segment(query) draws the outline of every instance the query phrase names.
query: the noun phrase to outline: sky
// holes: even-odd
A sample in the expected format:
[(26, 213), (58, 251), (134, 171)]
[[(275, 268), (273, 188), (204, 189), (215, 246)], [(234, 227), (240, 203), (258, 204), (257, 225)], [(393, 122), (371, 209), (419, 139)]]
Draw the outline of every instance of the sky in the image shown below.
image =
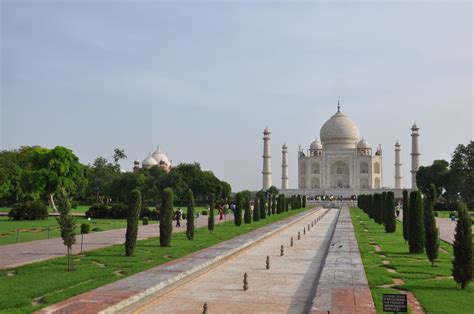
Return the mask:
[(410, 188), (410, 128), (415, 120), (420, 129), (421, 165), (430, 165), (434, 159), (449, 159), (456, 146), (473, 140), (473, 5), (471, 1), (330, 1), (310, 2), (288, 1), (52, 1), (0, 0), (1, 20), (0, 149), (14, 149), (24, 145), (63, 146), (70, 147), (85, 165), (101, 155), (111, 160), (114, 148), (124, 149), (128, 159), (122, 162), (122, 168), (130, 170), (135, 159), (142, 160), (159, 145), (174, 164), (196, 162), (232, 185), (233, 191), (260, 189), (262, 184), (263, 129), (268, 126), (271, 131), (273, 185), (281, 187), (281, 147), (285, 142), (289, 148), (290, 188), (297, 188), (297, 153), (299, 144), (306, 150), (326, 120), (337, 111), (337, 100), (341, 101), (341, 109), (359, 126), (360, 134), (373, 146), (382, 145), (384, 186), (394, 187), (394, 143), (398, 140), (402, 146), (404, 186)]

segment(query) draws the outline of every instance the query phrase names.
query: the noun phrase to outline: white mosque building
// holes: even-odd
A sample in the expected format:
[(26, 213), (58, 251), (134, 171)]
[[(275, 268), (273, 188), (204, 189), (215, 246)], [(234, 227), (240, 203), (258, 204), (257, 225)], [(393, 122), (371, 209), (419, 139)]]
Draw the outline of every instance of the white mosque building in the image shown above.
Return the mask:
[[(282, 147), (282, 162), (281, 191), (287, 195), (298, 194), (310, 196), (321, 195), (334, 195), (346, 197), (366, 193), (372, 193), (391, 190), (395, 192), (397, 198), (401, 196), (403, 187), (400, 155), (401, 147), (397, 140), (395, 147), (395, 188), (388, 189), (384, 188), (382, 149), (380, 145), (374, 150), (365, 138), (360, 136), (359, 128), (347, 115), (342, 112), (339, 103), (337, 112), (324, 123), (320, 130), (320, 140), (315, 139), (306, 151), (299, 147), (298, 152), (298, 177), (297, 188), (289, 188), (288, 175), (288, 148), (285, 143)], [(272, 184), (270, 137), (270, 132), (267, 127), (264, 131), (263, 175), (263, 190), (268, 189)], [(418, 133), (419, 128), (415, 124), (411, 127), (412, 133), (412, 188), (416, 188), (416, 172), (419, 168)]]
[[(159, 167), (168, 172), (171, 170), (172, 166), (171, 162), (168, 158), (165, 153), (160, 150), (159, 145), (156, 150), (152, 153), (148, 153), (150, 154), (143, 160), (141, 164), (142, 168), (149, 169), (153, 167)], [(140, 170), (140, 162), (139, 160), (135, 160), (133, 170), (137, 172), (139, 168)]]

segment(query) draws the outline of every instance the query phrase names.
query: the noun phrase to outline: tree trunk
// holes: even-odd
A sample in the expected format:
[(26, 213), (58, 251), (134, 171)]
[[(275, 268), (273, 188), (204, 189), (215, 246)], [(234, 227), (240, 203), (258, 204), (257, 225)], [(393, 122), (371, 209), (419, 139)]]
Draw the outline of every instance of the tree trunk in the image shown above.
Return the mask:
[(57, 213), (58, 211), (58, 210), (54, 201), (54, 193), (50, 193), (49, 196), (49, 202), (53, 209), (53, 211)]

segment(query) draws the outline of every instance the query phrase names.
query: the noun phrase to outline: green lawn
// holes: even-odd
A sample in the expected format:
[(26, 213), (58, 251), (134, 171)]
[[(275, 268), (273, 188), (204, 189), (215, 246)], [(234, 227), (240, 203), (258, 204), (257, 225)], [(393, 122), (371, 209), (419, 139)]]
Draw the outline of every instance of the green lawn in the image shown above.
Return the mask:
[[(432, 267), (425, 254), (408, 254), (408, 246), (403, 239), (401, 222), (397, 222), (397, 229), (395, 233), (386, 233), (383, 226), (377, 224), (372, 220), (360, 209), (350, 209), (352, 219), (369, 283), (378, 313), (382, 313), (382, 293), (396, 293), (402, 290), (412, 291), (420, 302), (427, 313), (473, 313), (474, 305), (474, 283), (464, 290), (460, 290), (451, 276), (452, 246), (442, 241), (440, 245), (439, 258), (435, 263), (435, 267)], [(379, 286), (393, 284), (393, 279), (401, 279), (405, 283), (391, 288), (383, 288)], [(380, 245), (381, 251), (376, 253), (375, 244)], [(384, 265), (381, 261), (389, 261), (389, 265)], [(396, 273), (391, 273), (387, 269), (394, 269)]]
[[(74, 257), (75, 271), (68, 273), (66, 269), (66, 257), (58, 258), (13, 268), (15, 276), (8, 276), (8, 271), (0, 269), (0, 313), (29, 313), (78, 294), (86, 292), (122, 278), (184, 256), (196, 251), (203, 249), (279, 220), (292, 216), (306, 209), (291, 210), (279, 215), (272, 215), (266, 219), (236, 227), (233, 222), (216, 225), (212, 234), (205, 227), (196, 229), (194, 241), (187, 240), (184, 233), (177, 233), (172, 236), (172, 247), (162, 249), (159, 245), (159, 238), (154, 238), (138, 241), (134, 257), (124, 257), (124, 245), (117, 245), (84, 253)], [(32, 300), (36, 298), (42, 298), (42, 305), (32, 305)]]
[[(50, 217), (44, 220), (26, 221), (12, 221), (7, 218), (9, 217), (0, 216), (0, 245), (3, 245), (17, 243), (17, 229), (18, 231), (18, 243), (44, 239), (48, 239), (48, 227), (49, 229), (49, 238), (59, 237), (60, 233), (57, 221), (55, 217)], [(85, 218), (76, 218), (76, 222), (77, 226), (76, 233), (80, 234), (80, 224), (86, 222), (90, 224), (92, 230), (96, 228), (99, 229), (96, 231), (102, 231), (126, 227), (126, 220), (122, 219), (93, 219), (89, 221)], [(149, 223), (157, 223), (156, 221), (150, 220)]]

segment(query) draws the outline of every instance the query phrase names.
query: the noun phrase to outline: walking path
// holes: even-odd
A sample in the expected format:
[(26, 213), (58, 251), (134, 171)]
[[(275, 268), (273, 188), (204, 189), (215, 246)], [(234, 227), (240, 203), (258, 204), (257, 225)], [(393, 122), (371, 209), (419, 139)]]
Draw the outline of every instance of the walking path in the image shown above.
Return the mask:
[(316, 289), (316, 295), (313, 301), (311, 313), (376, 313), (375, 308), (365, 272), (350, 216), (348, 209), (346, 207), (341, 210), (337, 224), (325, 262), (321, 276), (318, 281)]
[[(437, 227), (439, 228), (439, 233), (440, 233), (439, 237), (443, 240), (451, 244), (454, 242), (454, 238), (456, 223), (456, 221), (451, 221), (450, 219), (446, 218), (435, 218)], [(400, 211), (399, 217), (397, 217), (398, 220), (403, 221), (403, 211)]]
[[(54, 239), (41, 240), (26, 242), (17, 244), (5, 245), (0, 246), (0, 269), (11, 268), (30, 263), (49, 259), (66, 255), (66, 248), (62, 242), (62, 238), (52, 238)], [(126, 228), (84, 234), (82, 251), (87, 251), (114, 245), (124, 243)], [(152, 224), (144, 226), (139, 226), (138, 239), (145, 239), (151, 237), (155, 237), (159, 236), (159, 224)], [(201, 216), (195, 220), (196, 227), (207, 226), (208, 216)], [(81, 247), (81, 235), (76, 235), (76, 243), (73, 247), (73, 254), (80, 253)], [(173, 227), (173, 232), (182, 232), (186, 230), (186, 221), (183, 221), (180, 228)], [(214, 221), (217, 223), (225, 222), (217, 219)], [(233, 221), (232, 215), (228, 215), (227, 222), (230, 216)]]

